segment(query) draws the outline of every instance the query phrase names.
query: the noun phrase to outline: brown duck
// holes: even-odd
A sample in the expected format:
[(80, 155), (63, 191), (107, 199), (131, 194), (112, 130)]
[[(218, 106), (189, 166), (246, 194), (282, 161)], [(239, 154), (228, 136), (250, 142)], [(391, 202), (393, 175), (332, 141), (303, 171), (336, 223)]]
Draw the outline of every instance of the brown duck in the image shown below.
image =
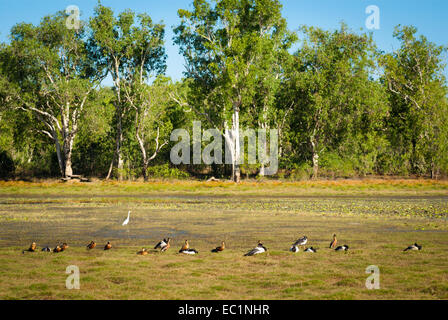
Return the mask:
[(147, 249), (145, 248), (144, 248), (140, 251), (136, 253), (139, 255), (147, 255), (148, 253)]
[(222, 241), (221, 246), (218, 247), (212, 250), (211, 251), (211, 252), (216, 253), (221, 252), (225, 250), (225, 243), (226, 242)]
[(333, 237), (333, 239), (330, 244), (329, 248), (332, 249), (336, 248), (337, 242), (336, 234), (334, 234)]
[(90, 250), (95, 248), (96, 247), (96, 243), (93, 241), (92, 241), (85, 247)]
[(189, 245), (188, 240), (185, 240), (185, 242), (180, 251), (185, 251), (189, 249)]
[(104, 250), (110, 250), (112, 246), (110, 242), (108, 241), (104, 248)]
[(23, 253), (24, 254), (26, 252), (35, 252), (36, 248), (36, 244), (34, 241), (27, 250), (23, 250), (22, 254)]

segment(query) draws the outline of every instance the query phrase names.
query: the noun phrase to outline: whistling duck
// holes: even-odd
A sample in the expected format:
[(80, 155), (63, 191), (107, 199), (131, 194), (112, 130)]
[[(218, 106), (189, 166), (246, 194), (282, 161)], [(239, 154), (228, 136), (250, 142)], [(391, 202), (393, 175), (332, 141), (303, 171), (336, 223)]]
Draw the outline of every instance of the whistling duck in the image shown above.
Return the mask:
[(85, 247), (90, 250), (95, 248), (96, 247), (96, 243), (93, 241), (92, 241)]
[(22, 253), (24, 254), (26, 252), (35, 252), (36, 248), (36, 244), (34, 241), (27, 250), (23, 250)]
[(218, 247), (212, 250), (211, 251), (211, 252), (216, 253), (221, 252), (225, 250), (225, 243), (226, 242), (222, 241), (221, 246)]
[(62, 248), (58, 245), (53, 249), (53, 253), (57, 253), (62, 252)]
[(333, 240), (331, 242), (329, 247), (330, 249), (334, 249), (336, 247), (337, 243), (337, 241), (336, 234), (333, 235)]
[(190, 249), (189, 245), (188, 240), (185, 240), (185, 243), (179, 251), (179, 253), (187, 254), (189, 255), (193, 255), (198, 254), (198, 251), (194, 249)]
[(342, 245), (344, 246), (339, 246), (334, 250), (337, 251), (346, 251), (350, 248), (349, 247), (348, 245)]
[(45, 252), (51, 252), (51, 248), (50, 248), (47, 246), (43, 248), (42, 251)]
[(418, 251), (422, 249), (422, 246), (421, 246), (416, 243), (412, 245), (405, 249), (403, 250), (406, 251), (410, 251), (408, 250), (414, 251)]
[(104, 250), (110, 250), (112, 246), (110, 242), (108, 241), (104, 248)]
[(303, 251), (305, 252), (309, 252), (314, 253), (318, 252), (316, 251), (318, 250), (312, 247), (308, 248), (307, 248)]
[(63, 243), (60, 247), (61, 247), (61, 251), (63, 251), (69, 247), (67, 243)]
[(140, 251), (136, 253), (139, 255), (147, 255), (148, 253), (147, 249), (145, 248), (144, 248)]
[(267, 247), (266, 249), (261, 242), (262, 241), (259, 241), (257, 247), (256, 247), (248, 252), (243, 256), (251, 256), (263, 253), (267, 251)]
[(184, 251), (188, 249), (189, 249), (189, 245), (188, 240), (185, 240), (185, 242), (180, 251)]
[(300, 251), (299, 246), (297, 246), (293, 245), (290, 249), (290, 251), (296, 253)]

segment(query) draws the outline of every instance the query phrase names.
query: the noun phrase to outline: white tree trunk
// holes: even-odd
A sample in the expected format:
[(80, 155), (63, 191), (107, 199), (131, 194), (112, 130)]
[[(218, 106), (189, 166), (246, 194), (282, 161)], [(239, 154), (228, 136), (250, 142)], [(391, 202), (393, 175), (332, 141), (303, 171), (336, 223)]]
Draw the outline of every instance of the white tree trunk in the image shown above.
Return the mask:
[(313, 179), (317, 179), (318, 177), (319, 161), (319, 157), (317, 149), (317, 143), (314, 136), (312, 136), (310, 140), (312, 147), (312, 153), (313, 171)]

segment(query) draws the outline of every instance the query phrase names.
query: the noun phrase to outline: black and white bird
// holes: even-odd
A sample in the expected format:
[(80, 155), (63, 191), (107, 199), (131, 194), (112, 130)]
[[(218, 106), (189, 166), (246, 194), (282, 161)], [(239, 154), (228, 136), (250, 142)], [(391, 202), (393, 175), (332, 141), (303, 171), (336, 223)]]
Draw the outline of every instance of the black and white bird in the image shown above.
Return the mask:
[(157, 243), (155, 247), (154, 248), (155, 250), (160, 249), (161, 249), (166, 246), (170, 238), (166, 239), (164, 237), (164, 239)]
[(244, 256), (251, 256), (267, 252), (267, 248), (263, 246), (263, 244), (259, 240), (257, 247), (256, 247), (245, 254)]
[(168, 238), (165, 243), (161, 244), (161, 252), (163, 252), (167, 251), (170, 247), (170, 242), (171, 240), (172, 239)]
[(296, 253), (300, 251), (300, 246), (304, 246), (307, 242), (308, 240), (307, 236), (303, 236), (303, 237), (295, 241), (292, 245), (290, 249), (290, 251)]
[(305, 252), (309, 252), (314, 253), (318, 252), (316, 251), (318, 250), (312, 247), (308, 248), (307, 248), (303, 251)]
[(193, 255), (198, 254), (198, 251), (194, 249), (188, 249), (182, 250), (182, 249), (178, 252), (180, 253), (189, 255)]
[(45, 247), (40, 251), (47, 252), (51, 252), (52, 251), (51, 248), (50, 248), (47, 246)]
[(416, 243), (410, 246), (403, 250), (406, 251), (418, 251), (422, 249), (422, 246), (421, 246)]
[(303, 246), (307, 243), (308, 239), (307, 236), (303, 236), (303, 237), (297, 240), (293, 245), (294, 246)]
[(339, 246), (334, 250), (337, 251), (346, 251), (350, 248), (349, 247), (348, 245), (342, 245), (344, 246)]
[(290, 251), (294, 253), (296, 253), (300, 251), (299, 246), (293, 245), (292, 247), (291, 245)]

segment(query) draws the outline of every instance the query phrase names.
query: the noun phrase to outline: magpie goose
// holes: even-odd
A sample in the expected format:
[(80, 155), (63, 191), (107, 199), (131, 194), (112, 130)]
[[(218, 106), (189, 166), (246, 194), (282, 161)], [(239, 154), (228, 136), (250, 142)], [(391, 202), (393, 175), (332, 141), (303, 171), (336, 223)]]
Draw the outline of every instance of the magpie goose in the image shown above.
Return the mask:
[(244, 256), (251, 256), (259, 254), (264, 253), (267, 251), (267, 248), (263, 246), (263, 245), (259, 240), (257, 247), (256, 247), (245, 254)]

